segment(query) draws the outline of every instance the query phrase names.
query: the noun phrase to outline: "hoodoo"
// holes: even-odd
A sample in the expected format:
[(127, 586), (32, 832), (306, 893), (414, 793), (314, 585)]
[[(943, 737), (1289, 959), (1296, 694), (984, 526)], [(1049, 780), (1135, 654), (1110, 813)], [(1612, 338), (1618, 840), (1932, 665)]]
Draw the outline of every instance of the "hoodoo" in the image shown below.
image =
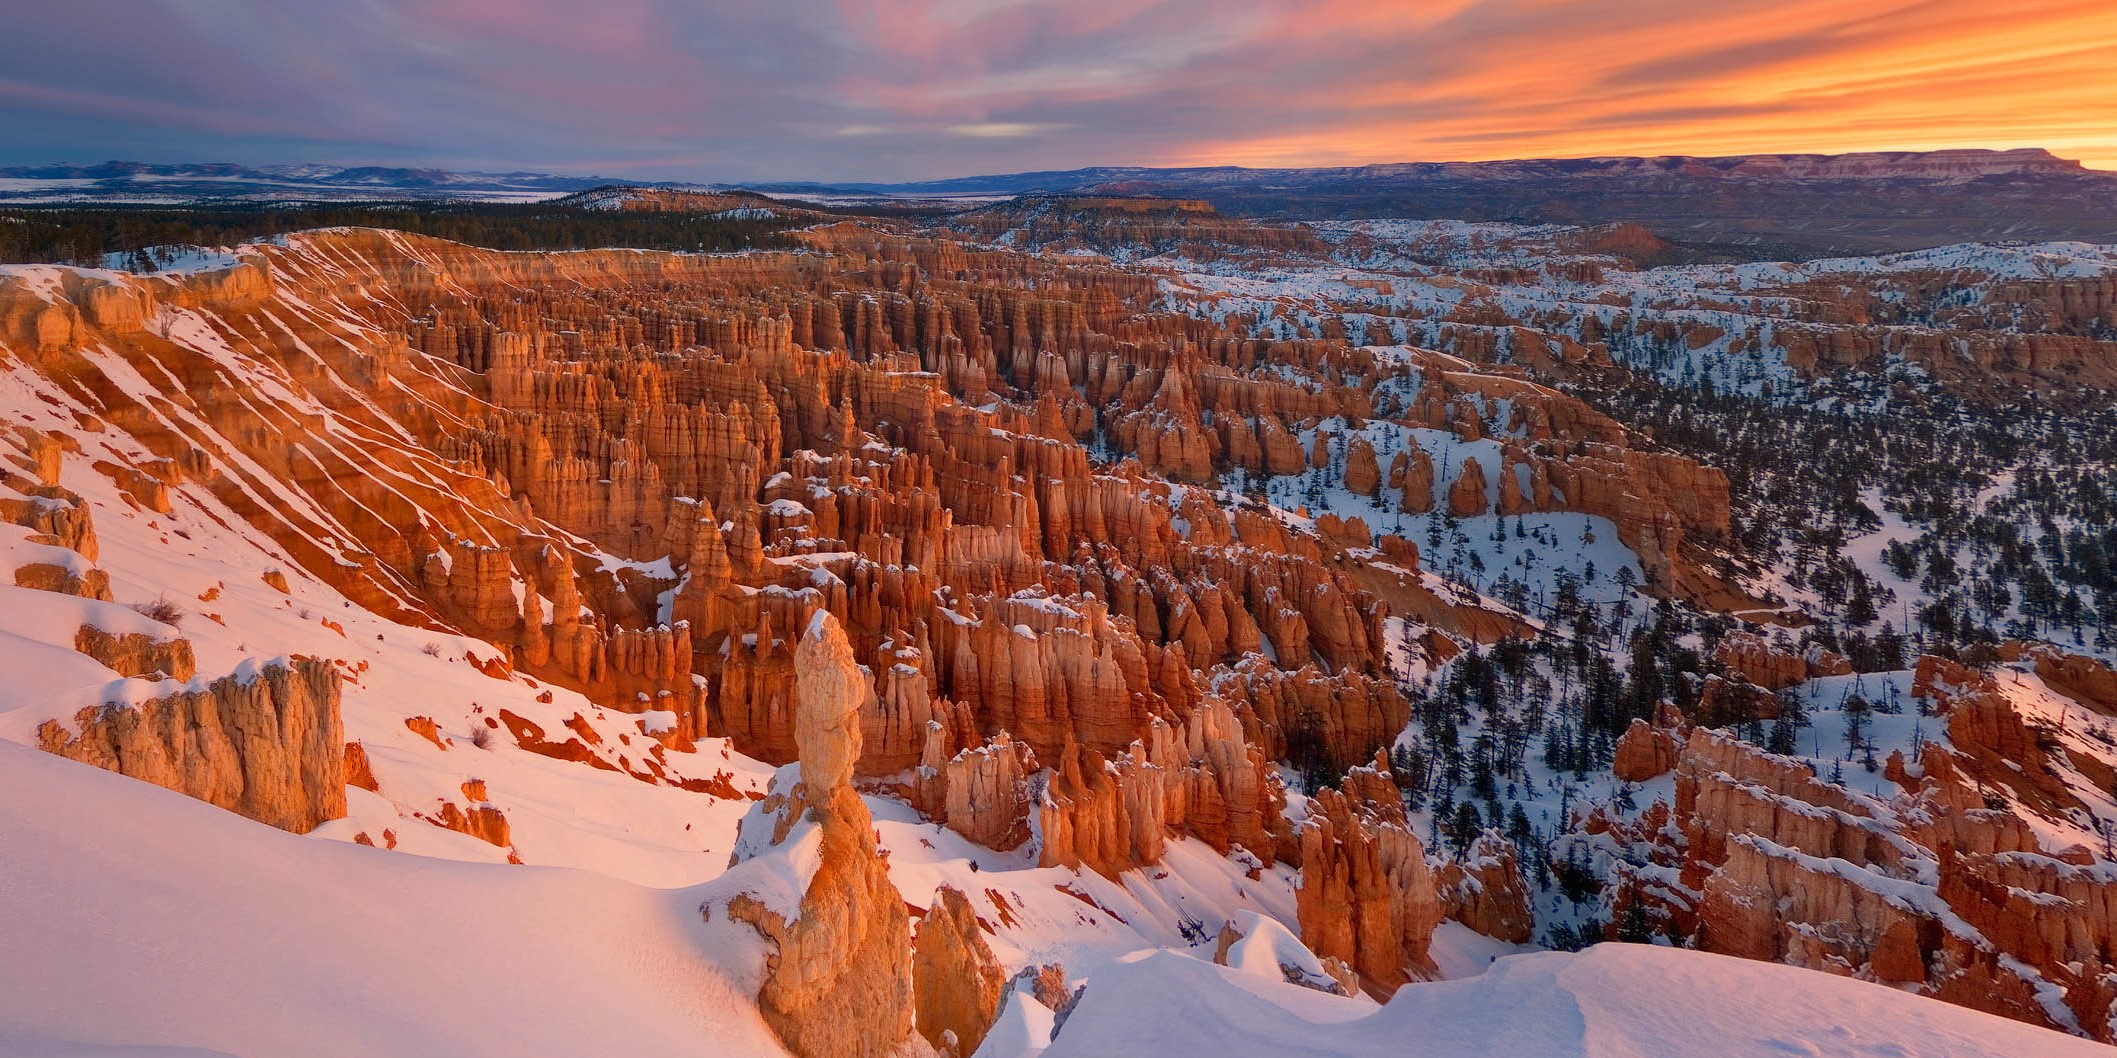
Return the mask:
[(752, 898), (737, 897), (728, 912), (763, 933), (770, 947), (758, 1002), (768, 1024), (799, 1058), (876, 1058), (897, 1053), (911, 1036), (915, 1012), (909, 919), (876, 842), (871, 815), (851, 783), (861, 748), (860, 714), (868, 683), (837, 620), (820, 612), (803, 631), (793, 662), (797, 685), (794, 737), (798, 746), (798, 782), (766, 797), (743, 827), (768, 826), (771, 846), (796, 840), (814, 847), (801, 855), (814, 863), (791, 916)]

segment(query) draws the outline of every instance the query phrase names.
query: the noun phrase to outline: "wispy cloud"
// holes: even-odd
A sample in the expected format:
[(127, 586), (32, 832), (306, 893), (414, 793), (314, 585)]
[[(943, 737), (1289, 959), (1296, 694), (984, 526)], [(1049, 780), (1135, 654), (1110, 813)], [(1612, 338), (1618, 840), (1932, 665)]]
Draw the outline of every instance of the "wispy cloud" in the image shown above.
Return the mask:
[(15, 161), (143, 156), (268, 161), (302, 159), (549, 168), (693, 178), (902, 178), (1094, 164), (1336, 164), (1419, 159), (2042, 145), (2117, 168), (2117, 9), (2105, 0), (1755, 0), (1740, 5), (1679, 0), (1307, 0), (603, 0), (589, 17), (574, 0), (70, 0), (9, 13), (10, 67), (0, 86), (0, 158)]
[(1066, 124), (1050, 122), (1012, 122), (991, 121), (946, 126), (946, 131), (957, 136), (980, 138), (1015, 138), (1043, 134), (1068, 128)]

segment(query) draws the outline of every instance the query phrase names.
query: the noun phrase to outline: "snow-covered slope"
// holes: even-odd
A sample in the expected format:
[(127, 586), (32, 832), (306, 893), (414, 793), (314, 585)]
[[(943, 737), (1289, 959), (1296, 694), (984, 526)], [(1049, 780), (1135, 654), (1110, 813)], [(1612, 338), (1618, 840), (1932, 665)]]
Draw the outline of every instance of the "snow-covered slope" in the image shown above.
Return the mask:
[(167, 791), (0, 740), (0, 1014), (0, 1056), (165, 1055), (449, 1056), (783, 1054), (752, 1004), (760, 945), (747, 928), (701, 921), (699, 890), (653, 890), (584, 871), (455, 862), (290, 835)]
[(2101, 1045), (1901, 993), (1885, 987), (1777, 965), (1643, 945), (1604, 944), (1579, 953), (1540, 953), (1503, 959), (1481, 977), (1405, 988), (1378, 1011), (1338, 997), (1291, 988), (1166, 952), (1145, 955), (1095, 976), (1045, 1058), (1130, 1054), (1214, 1056), (1448, 1058), (1674, 1058), (1696, 1054), (1721, 1058), (1784, 1058), (1802, 1055), (1842, 1058), (2085, 1058), (2112, 1053)]
[[(747, 930), (699, 919), (713, 886), (656, 891), (583, 871), (460, 863), (295, 837), (166, 791), (0, 741), (0, 952), (0, 1054), (9, 1057), (210, 1055), (782, 1055), (751, 1003), (759, 947)], [(2099, 1045), (1867, 984), (1791, 968), (1665, 948), (1606, 944), (1581, 953), (1505, 957), (1479, 978), (1409, 987), (1383, 1008), (1279, 982), (1276, 968), (1217, 967), (1192, 954), (1159, 947), (1099, 965), (1047, 1055), (1236, 1055), (1553, 1056), (1772, 1058), (1789, 1055), (2084, 1058), (2110, 1052)], [(997, 1032), (981, 1053), (996, 1058), (1035, 1052)]]

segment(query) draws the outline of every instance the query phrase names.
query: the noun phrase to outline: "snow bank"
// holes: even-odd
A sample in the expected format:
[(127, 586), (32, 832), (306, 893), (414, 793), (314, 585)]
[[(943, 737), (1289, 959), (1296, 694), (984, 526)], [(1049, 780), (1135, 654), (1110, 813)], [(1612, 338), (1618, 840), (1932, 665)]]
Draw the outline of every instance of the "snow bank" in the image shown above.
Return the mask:
[(1795, 968), (1671, 948), (1607, 943), (1577, 954), (1543, 953), (1503, 958), (1479, 978), (1406, 986), (1381, 1010), (1297, 987), (1277, 985), (1164, 950), (1103, 968), (1045, 1053), (1050, 1058), (1128, 1054), (1213, 1058), (1321, 1056), (1431, 1058), (1665, 1058), (1703, 1054), (1717, 1058), (1785, 1058), (1789, 1055), (1829, 1055), (1835, 1058), (2107, 1058), (2108, 1047), (1871, 984)]
[(1231, 925), (1243, 938), (1230, 945), (1226, 954), (1226, 965), (1230, 968), (1271, 981), (1284, 981), (1294, 974), (1314, 987), (1327, 989), (1335, 983), (1316, 956), (1284, 925), (1255, 911), (1240, 911), (1232, 918)]
[(36, 1055), (202, 1053), (393, 1058), (425, 1054), (471, 1058), (554, 1054), (783, 1055), (756, 1013), (747, 979), (761, 953), (748, 928), (699, 917), (700, 890), (653, 890), (582, 871), (449, 862), (288, 835), (167, 791), (0, 741), (0, 953), (0, 1058)]

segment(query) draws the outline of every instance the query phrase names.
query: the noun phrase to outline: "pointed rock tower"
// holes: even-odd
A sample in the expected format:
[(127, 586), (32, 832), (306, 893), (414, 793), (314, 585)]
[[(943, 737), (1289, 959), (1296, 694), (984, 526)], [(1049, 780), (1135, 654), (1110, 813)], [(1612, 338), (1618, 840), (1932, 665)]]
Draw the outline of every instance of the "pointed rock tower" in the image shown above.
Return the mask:
[(870, 812), (850, 783), (861, 748), (859, 711), (870, 687), (837, 620), (827, 612), (818, 612), (804, 633), (795, 655), (798, 700), (796, 726), (800, 781), (793, 789), (759, 804), (758, 811), (779, 813), (770, 830), (773, 846), (803, 840), (809, 822), (819, 831), (816, 864), (792, 922), (760, 901), (740, 898), (730, 903), (730, 914), (760, 930), (772, 947), (758, 1001), (766, 1021), (791, 1051), (803, 1058), (874, 1058), (899, 1052), (912, 1038), (914, 1014), (909, 917), (877, 845)]

